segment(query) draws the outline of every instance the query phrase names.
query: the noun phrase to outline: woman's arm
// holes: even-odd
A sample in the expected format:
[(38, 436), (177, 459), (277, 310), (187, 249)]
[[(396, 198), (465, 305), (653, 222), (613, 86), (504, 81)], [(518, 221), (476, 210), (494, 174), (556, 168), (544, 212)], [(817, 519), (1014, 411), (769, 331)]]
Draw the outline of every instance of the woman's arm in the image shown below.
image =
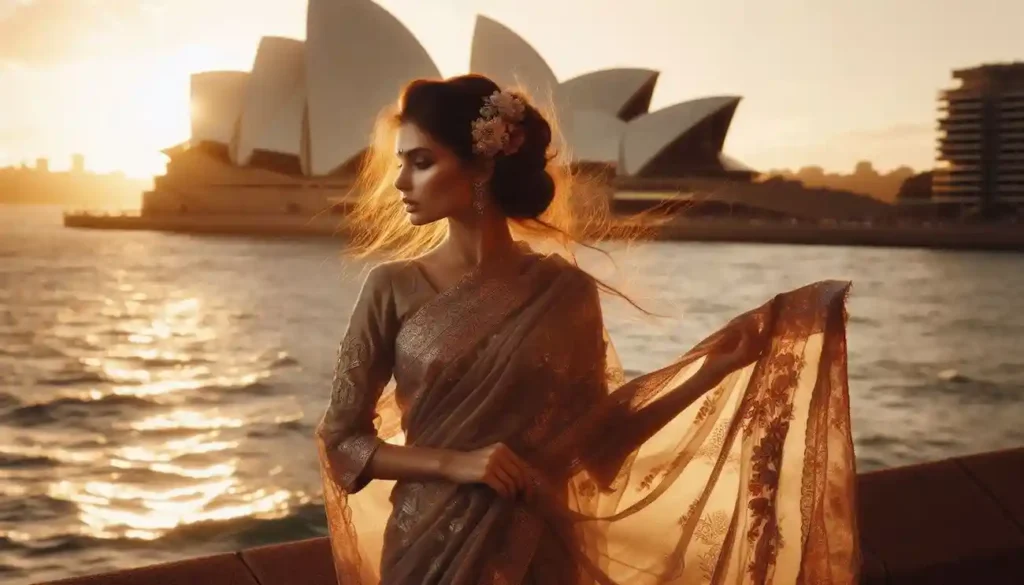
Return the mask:
[(469, 452), (385, 444), (378, 436), (374, 423), (377, 402), (393, 371), (394, 359), (394, 340), (397, 335), (398, 321), (387, 265), (374, 268), (367, 277), (353, 311), (339, 351), (329, 404), (316, 433), (324, 448), (332, 479), (347, 493), (357, 493), (372, 479), (401, 480), (444, 480), (460, 483), (485, 483), (504, 496), (511, 497), (529, 487), (526, 466), (511, 450), (500, 444)]
[(452, 450), (383, 444), (378, 447), (365, 470), (365, 474), (375, 479), (416, 481), (442, 480), (457, 483), (479, 483), (488, 485), (503, 497), (510, 498), (524, 492), (528, 495), (532, 488), (528, 466), (510, 449), (501, 443), (470, 452), (463, 452)]

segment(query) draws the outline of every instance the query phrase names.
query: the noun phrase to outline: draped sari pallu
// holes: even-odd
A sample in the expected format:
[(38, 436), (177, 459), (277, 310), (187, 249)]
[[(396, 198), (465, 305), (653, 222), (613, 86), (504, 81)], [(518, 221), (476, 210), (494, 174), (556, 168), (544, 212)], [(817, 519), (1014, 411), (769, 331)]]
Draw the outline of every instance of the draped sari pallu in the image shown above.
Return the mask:
[[(591, 278), (557, 256), (534, 257), (511, 282), (474, 274), (402, 315), (401, 273), (409, 264), (384, 264), (369, 274), (342, 343), (332, 398), (318, 432), (326, 508), (339, 585), (475, 584), (619, 584), (774, 583), (843, 584), (857, 581), (860, 561), (856, 524), (855, 474), (846, 368), (845, 305), (849, 282), (824, 281), (778, 295), (760, 307), (739, 316), (670, 365), (626, 382), (603, 325), (597, 287)], [(446, 482), (367, 482), (360, 474), (380, 441), (466, 451), (503, 441), (534, 468), (539, 490), (530, 501), (506, 501), (485, 485), (457, 485)], [(727, 352), (732, 329), (753, 324), (762, 334), (762, 357), (708, 389), (686, 384), (709, 355)]]

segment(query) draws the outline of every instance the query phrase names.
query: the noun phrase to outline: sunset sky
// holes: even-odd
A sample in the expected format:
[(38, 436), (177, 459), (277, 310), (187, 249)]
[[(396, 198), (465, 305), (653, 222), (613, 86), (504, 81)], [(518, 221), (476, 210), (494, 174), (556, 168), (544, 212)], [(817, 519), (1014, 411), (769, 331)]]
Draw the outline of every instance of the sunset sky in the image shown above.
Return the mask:
[[(572, 0), (379, 0), (417, 36), (447, 76), (466, 71), (475, 13), (499, 20), (534, 45), (562, 80), (598, 68), (635, 65), (662, 71), (652, 107), (711, 94), (736, 94), (744, 96), (725, 147), (729, 154), (758, 169), (819, 165), (831, 170), (849, 171), (858, 160), (870, 160), (883, 171), (903, 164), (925, 169), (933, 159), (937, 91), (950, 85), (950, 70), (986, 62), (1024, 60), (1024, 2), (1015, 0)], [(0, 0), (0, 167), (48, 155), (53, 168), (67, 167), (71, 152), (85, 153), (88, 167), (99, 172), (120, 169), (136, 177), (162, 172), (164, 159), (158, 150), (188, 138), (188, 74), (211, 69), (250, 69), (260, 36), (272, 34), (304, 39), (306, 0)]]

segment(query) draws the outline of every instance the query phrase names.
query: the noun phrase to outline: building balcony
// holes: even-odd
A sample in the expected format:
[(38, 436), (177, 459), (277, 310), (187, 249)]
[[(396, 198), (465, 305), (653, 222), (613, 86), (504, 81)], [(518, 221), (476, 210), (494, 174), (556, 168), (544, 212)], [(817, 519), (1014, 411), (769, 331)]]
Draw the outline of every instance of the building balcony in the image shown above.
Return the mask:
[(940, 134), (962, 136), (981, 136), (985, 127), (978, 121), (965, 123), (958, 121), (941, 121), (936, 125), (936, 129)]
[(945, 115), (942, 117), (948, 120), (981, 120), (981, 110), (970, 110), (963, 108), (956, 107), (945, 110)]
[(983, 183), (979, 182), (961, 183), (953, 183), (945, 182), (933, 179), (932, 184), (933, 191), (941, 191), (953, 193), (963, 193), (981, 191), (983, 190)]
[[(936, 141), (939, 148), (948, 148), (952, 150), (960, 150), (964, 151), (979, 150), (983, 148), (983, 141), (978, 138), (955, 136), (949, 137), (941, 137)], [(1002, 145), (1007, 142), (1001, 142)]]
[(940, 143), (938, 146), (938, 153), (955, 158), (959, 156), (970, 156), (977, 155), (980, 159), (981, 151), (981, 146), (978, 144), (970, 144)]
[(966, 183), (981, 182), (983, 177), (980, 172), (951, 173), (944, 171), (936, 171), (933, 175), (934, 180), (944, 183)]
[(965, 135), (952, 135), (948, 136), (940, 136), (937, 141), (937, 144), (940, 148), (944, 146), (961, 147), (969, 147), (973, 149), (981, 149), (983, 144), (981, 138), (977, 136)]
[(983, 167), (979, 162), (974, 164), (948, 164), (944, 166), (936, 168), (935, 173), (943, 173), (957, 175), (977, 173), (982, 173)]
[(974, 92), (966, 92), (962, 90), (944, 90), (939, 92), (937, 98), (940, 104), (977, 105), (979, 108), (983, 103), (983, 97), (980, 93)]
[(962, 200), (969, 200), (980, 199), (983, 195), (982, 191), (978, 190), (967, 192), (954, 192), (944, 191), (938, 188), (938, 186), (933, 186), (932, 192), (934, 198), (942, 197), (951, 200), (957, 199)]
[(934, 176), (957, 177), (971, 177), (976, 176), (980, 179), (983, 170), (980, 165), (969, 166), (961, 165), (958, 165), (934, 170)]
[(985, 191), (983, 183), (945, 183), (933, 180), (932, 185), (932, 191), (950, 194), (967, 194), (981, 192)]
[(981, 157), (979, 154), (967, 155), (943, 155), (941, 154), (935, 158), (938, 164), (947, 164), (955, 166), (961, 166), (965, 164), (976, 163), (981, 163)]
[(981, 122), (971, 122), (967, 123), (957, 122), (952, 122), (945, 120), (937, 122), (935, 129), (942, 134), (949, 135), (981, 136), (983, 128)]

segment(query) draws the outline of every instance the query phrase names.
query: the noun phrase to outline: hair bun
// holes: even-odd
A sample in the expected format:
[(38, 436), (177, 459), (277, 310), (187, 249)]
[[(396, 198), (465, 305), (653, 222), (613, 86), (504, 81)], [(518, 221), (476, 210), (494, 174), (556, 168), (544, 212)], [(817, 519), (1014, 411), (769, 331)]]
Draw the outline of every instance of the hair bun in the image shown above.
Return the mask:
[(534, 219), (542, 215), (554, 199), (555, 183), (547, 168), (552, 133), (550, 125), (534, 106), (527, 104), (521, 123), (522, 144), (514, 154), (496, 156), (493, 174), (490, 183), (491, 196), (507, 217), (517, 219)]

